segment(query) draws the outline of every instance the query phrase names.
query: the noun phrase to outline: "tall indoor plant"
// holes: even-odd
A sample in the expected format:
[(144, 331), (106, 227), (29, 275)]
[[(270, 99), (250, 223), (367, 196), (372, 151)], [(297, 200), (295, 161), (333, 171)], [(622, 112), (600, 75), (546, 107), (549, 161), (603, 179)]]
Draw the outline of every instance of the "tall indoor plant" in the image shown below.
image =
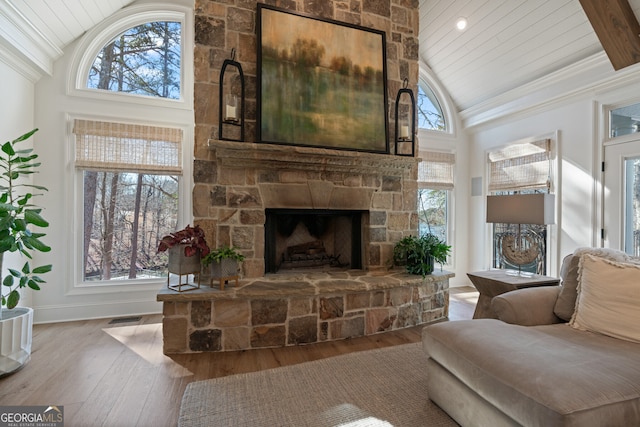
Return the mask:
[[(40, 240), (45, 234), (32, 231), (34, 227), (45, 228), (50, 225), (41, 215), (42, 208), (32, 203), (32, 199), (48, 190), (44, 187), (31, 184), (29, 180), (30, 175), (37, 173), (40, 164), (37, 160), (38, 156), (32, 148), (19, 149), (18, 145), (32, 136), (39, 129), (34, 129), (11, 141), (6, 142), (1, 146), (0, 159), (0, 274), (2, 278), (0, 312), (0, 376), (13, 372), (21, 367), (29, 360), (31, 348), (31, 331), (33, 320), (33, 308), (17, 307), (20, 299), (20, 289), (27, 288), (38, 291), (44, 280), (39, 276), (50, 271), (52, 265), (44, 265), (32, 268), (30, 261), (36, 252), (48, 252), (52, 249)], [(8, 268), (8, 274), (4, 275), (3, 264), (7, 252), (17, 252), (28, 259), (20, 269)], [(11, 338), (4, 335), (11, 334)]]

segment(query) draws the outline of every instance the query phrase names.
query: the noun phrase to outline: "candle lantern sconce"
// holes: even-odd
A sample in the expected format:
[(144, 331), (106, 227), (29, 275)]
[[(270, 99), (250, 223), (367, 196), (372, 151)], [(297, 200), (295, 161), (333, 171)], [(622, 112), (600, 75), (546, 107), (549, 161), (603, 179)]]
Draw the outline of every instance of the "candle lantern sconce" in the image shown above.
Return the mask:
[[(235, 61), (235, 47), (231, 51), (231, 59), (225, 59), (220, 72), (219, 89), (219, 139), (230, 141), (244, 141), (245, 137), (245, 84), (243, 72), (241, 64)], [(240, 97), (232, 89), (234, 85), (230, 82), (226, 88), (224, 78), (231, 74), (234, 67), (237, 73), (237, 78), (240, 83)], [(232, 131), (233, 127), (240, 127), (240, 138), (225, 137), (225, 130), (228, 135)], [(228, 71), (226, 67), (230, 67)]]
[[(408, 88), (408, 80), (406, 77), (403, 82), (403, 86), (398, 92), (395, 105), (395, 155), (415, 157), (415, 134), (416, 112), (416, 107), (414, 95), (412, 90)], [(403, 96), (409, 98), (409, 111), (405, 113), (399, 111)]]

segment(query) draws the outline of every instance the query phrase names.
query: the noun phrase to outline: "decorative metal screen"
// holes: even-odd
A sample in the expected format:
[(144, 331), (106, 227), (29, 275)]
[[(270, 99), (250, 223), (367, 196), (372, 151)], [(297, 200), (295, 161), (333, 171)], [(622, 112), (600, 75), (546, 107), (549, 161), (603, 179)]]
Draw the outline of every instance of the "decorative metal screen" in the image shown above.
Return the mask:
[(546, 264), (547, 244), (547, 227), (544, 225), (521, 225), (519, 232), (518, 225), (512, 224), (495, 224), (493, 231), (494, 238), (493, 243), (493, 267), (503, 269), (513, 269), (538, 274), (545, 275), (547, 268)]

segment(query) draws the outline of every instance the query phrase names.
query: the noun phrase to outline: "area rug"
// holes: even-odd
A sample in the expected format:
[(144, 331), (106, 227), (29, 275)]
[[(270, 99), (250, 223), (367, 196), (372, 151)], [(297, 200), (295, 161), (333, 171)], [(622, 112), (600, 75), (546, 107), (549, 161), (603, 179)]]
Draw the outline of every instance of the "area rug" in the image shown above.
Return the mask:
[(344, 426), (407, 427), (420, 426), (441, 427), (458, 426), (455, 422), (437, 406), (428, 400), (425, 367), (426, 357), (420, 343), (416, 343), (348, 354), (290, 366), (190, 383), (184, 392), (179, 417), (179, 427), (231, 426), (272, 427), (296, 426), (324, 427)]

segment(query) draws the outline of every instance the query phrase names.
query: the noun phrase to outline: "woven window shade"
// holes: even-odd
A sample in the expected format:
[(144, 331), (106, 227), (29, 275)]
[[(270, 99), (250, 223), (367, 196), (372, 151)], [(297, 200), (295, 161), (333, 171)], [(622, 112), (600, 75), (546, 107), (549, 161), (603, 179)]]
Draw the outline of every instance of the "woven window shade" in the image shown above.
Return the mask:
[(109, 171), (121, 171), (171, 174), (182, 175), (181, 161), (183, 133), (181, 129), (107, 122), (84, 120), (75, 120), (73, 132), (76, 140), (75, 155), (75, 167), (86, 169)]
[(489, 171), (488, 187), (490, 191), (509, 191), (548, 188), (550, 161), (550, 152), (551, 142), (548, 138), (530, 143), (514, 144), (499, 150), (488, 153)]
[(454, 186), (454, 175), (455, 155), (451, 153), (434, 152), (429, 151), (420, 153), (422, 160), (418, 166), (418, 188), (424, 188), (442, 190), (453, 190)]

